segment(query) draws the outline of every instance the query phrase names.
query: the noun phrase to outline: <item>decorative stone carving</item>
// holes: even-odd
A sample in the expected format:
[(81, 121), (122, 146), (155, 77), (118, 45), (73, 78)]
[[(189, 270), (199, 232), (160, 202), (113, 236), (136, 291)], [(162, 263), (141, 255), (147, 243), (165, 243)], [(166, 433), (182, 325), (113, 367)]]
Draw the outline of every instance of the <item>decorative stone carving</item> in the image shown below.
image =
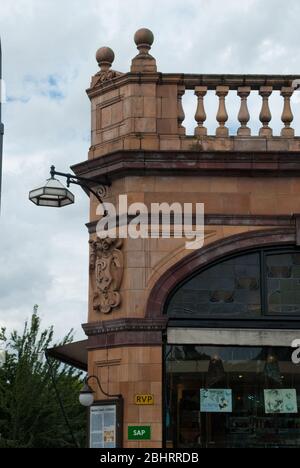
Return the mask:
[(106, 70), (108, 71), (99, 72), (95, 75), (96, 79), (94, 82), (94, 87), (95, 87), (100, 84), (110, 81), (115, 78), (122, 75), (122, 73), (112, 70)]
[(123, 254), (121, 250), (122, 246), (122, 240), (107, 238), (105, 239), (98, 239), (95, 241), (90, 241), (91, 250), (90, 259), (90, 268), (94, 273), (94, 289), (93, 306), (95, 311), (105, 314), (109, 314), (114, 309), (120, 306), (121, 300), (120, 289), (122, 281), (124, 268), (124, 263)]
[(94, 78), (92, 87), (95, 87), (100, 84), (110, 81), (115, 78), (122, 75), (122, 73), (112, 70), (111, 71), (111, 67), (115, 57), (113, 50), (108, 47), (103, 47), (98, 49), (96, 53), (96, 59), (100, 68), (100, 72), (97, 73)]
[(97, 192), (98, 196), (102, 199), (106, 199), (107, 198), (109, 194), (109, 190), (108, 186), (104, 185), (100, 185), (98, 188)]

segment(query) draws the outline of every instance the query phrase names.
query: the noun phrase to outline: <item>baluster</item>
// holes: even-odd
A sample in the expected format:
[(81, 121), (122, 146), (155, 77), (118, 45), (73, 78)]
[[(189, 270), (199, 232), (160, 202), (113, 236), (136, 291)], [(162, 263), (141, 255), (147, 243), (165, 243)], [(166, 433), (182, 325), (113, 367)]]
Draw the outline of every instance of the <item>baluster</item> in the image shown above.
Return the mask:
[(216, 94), (219, 98), (219, 106), (217, 116), (217, 120), (219, 124), (219, 126), (216, 131), (216, 136), (221, 137), (228, 137), (229, 135), (229, 131), (227, 127), (225, 125), (228, 119), (228, 112), (227, 114), (225, 99), (228, 94), (229, 90), (229, 86), (217, 86), (216, 90)]
[(195, 95), (197, 96), (198, 100), (197, 111), (196, 109), (195, 119), (198, 125), (195, 130), (195, 135), (200, 137), (208, 135), (207, 134), (207, 128), (203, 125), (206, 120), (207, 116), (205, 111), (204, 102), (204, 97), (206, 96), (208, 87), (204, 86), (196, 86), (195, 89)]
[(272, 119), (272, 115), (269, 106), (269, 98), (272, 93), (274, 87), (270, 86), (262, 86), (260, 89), (259, 93), (263, 100), (261, 112), (259, 118), (263, 125), (264, 126), (260, 129), (259, 136), (266, 137), (270, 137), (274, 134), (272, 130), (269, 126), (269, 124)]
[(283, 87), (281, 91), (281, 95), (284, 99), (284, 106), (282, 116), (281, 118), (283, 123), (284, 123), (284, 127), (281, 132), (281, 136), (284, 137), (294, 137), (295, 135), (295, 131), (291, 126), (292, 121), (293, 123), (294, 118), (291, 107), (291, 96), (293, 95), (294, 89), (291, 87)]
[(238, 115), (238, 119), (241, 125), (237, 132), (238, 136), (251, 136), (251, 130), (247, 125), (250, 119), (250, 115), (249, 113), (247, 99), (250, 94), (251, 91), (251, 87), (240, 87), (239, 86), (237, 94), (241, 99), (241, 105), (240, 110)]
[(185, 118), (185, 115), (182, 103), (182, 97), (185, 93), (185, 87), (183, 86), (178, 86), (178, 105), (177, 103), (178, 115), (177, 119), (178, 121), (178, 133), (184, 135), (185, 135), (185, 128), (182, 124)]

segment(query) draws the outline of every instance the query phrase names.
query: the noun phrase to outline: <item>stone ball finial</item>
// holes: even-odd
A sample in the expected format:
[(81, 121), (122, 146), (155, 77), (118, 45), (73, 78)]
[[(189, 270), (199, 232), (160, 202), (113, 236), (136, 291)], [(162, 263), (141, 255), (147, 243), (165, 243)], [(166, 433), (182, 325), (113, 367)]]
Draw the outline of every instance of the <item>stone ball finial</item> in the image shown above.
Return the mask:
[(148, 53), (154, 41), (154, 36), (151, 30), (150, 30), (146, 28), (141, 28), (135, 33), (134, 40), (140, 53)]
[(97, 50), (96, 55), (96, 59), (101, 70), (107, 70), (111, 67), (115, 57), (114, 51), (111, 48), (107, 47), (102, 47)]

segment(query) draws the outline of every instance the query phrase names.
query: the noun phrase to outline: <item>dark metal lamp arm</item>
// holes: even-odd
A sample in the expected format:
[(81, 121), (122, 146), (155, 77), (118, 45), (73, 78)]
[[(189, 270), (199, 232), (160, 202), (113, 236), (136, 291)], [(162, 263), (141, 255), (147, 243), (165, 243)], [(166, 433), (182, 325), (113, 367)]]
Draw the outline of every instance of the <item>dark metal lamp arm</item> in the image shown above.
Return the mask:
[[(103, 205), (103, 201), (96, 191), (91, 188), (89, 184), (96, 182), (92, 180), (67, 173), (59, 172), (55, 170), (55, 166), (51, 166), (50, 172), (51, 178), (55, 178), (55, 176), (59, 176), (64, 177), (67, 179), (67, 186), (69, 187), (70, 184), (75, 184), (81, 186), (81, 187), (86, 189), (96, 197), (99, 202)], [(102, 185), (111, 186), (110, 182), (107, 178), (104, 184)]]
[(100, 382), (99, 378), (97, 376), (93, 375), (92, 375), (88, 377), (87, 377), (85, 381), (86, 384), (88, 384), (88, 383), (91, 379), (95, 379), (96, 380), (99, 387), (99, 388), (103, 394), (107, 397), (112, 398), (116, 398), (121, 399), (124, 397), (120, 394), (116, 395), (111, 395), (104, 391)]

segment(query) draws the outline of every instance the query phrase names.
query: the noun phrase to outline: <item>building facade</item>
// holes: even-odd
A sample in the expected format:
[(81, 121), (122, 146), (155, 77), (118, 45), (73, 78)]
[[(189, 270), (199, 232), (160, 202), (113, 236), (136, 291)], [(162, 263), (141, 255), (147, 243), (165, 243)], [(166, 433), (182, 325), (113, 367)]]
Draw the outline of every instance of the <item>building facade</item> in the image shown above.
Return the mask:
[[(91, 102), (92, 140), (87, 160), (73, 167), (75, 175), (95, 180), (94, 187), (105, 201), (118, 205), (119, 195), (127, 195), (129, 204), (142, 203), (149, 207), (154, 203), (203, 203), (205, 207), (204, 247), (194, 250), (187, 249), (185, 238), (159, 236), (163, 226), (158, 226), (156, 237), (99, 239), (96, 230), (100, 217), (97, 198), (90, 196), (90, 285), (88, 322), (82, 326), (87, 336), (88, 374), (97, 376), (108, 395), (122, 395), (124, 402), (122, 445), (127, 448), (187, 448), (296, 446), (300, 444), (300, 368), (292, 359), (292, 344), (300, 335), (300, 141), (292, 127), (293, 116), (291, 102), (298, 76), (169, 74), (159, 72), (155, 58), (149, 54), (154, 37), (149, 30), (143, 29), (134, 35), (138, 51), (127, 74), (112, 70), (114, 54), (110, 48), (100, 48), (96, 56), (101, 70), (94, 76), (87, 92)], [(185, 117), (182, 99), (185, 93), (192, 90), (195, 95), (195, 132), (188, 136), (183, 124)], [(272, 113), (269, 99), (274, 93), (282, 97), (281, 135), (275, 136), (271, 126)], [(260, 101), (260, 128), (257, 135), (250, 133), (248, 101), (254, 94)], [(216, 94), (217, 107), (215, 135), (209, 135), (206, 126), (206, 96)], [(240, 100), (236, 126), (228, 128), (227, 101), (234, 93)], [(110, 400), (95, 386), (98, 400)], [(146, 441), (138, 431), (132, 435), (133, 428), (143, 428)], [(149, 404), (140, 404), (150, 395)]]

